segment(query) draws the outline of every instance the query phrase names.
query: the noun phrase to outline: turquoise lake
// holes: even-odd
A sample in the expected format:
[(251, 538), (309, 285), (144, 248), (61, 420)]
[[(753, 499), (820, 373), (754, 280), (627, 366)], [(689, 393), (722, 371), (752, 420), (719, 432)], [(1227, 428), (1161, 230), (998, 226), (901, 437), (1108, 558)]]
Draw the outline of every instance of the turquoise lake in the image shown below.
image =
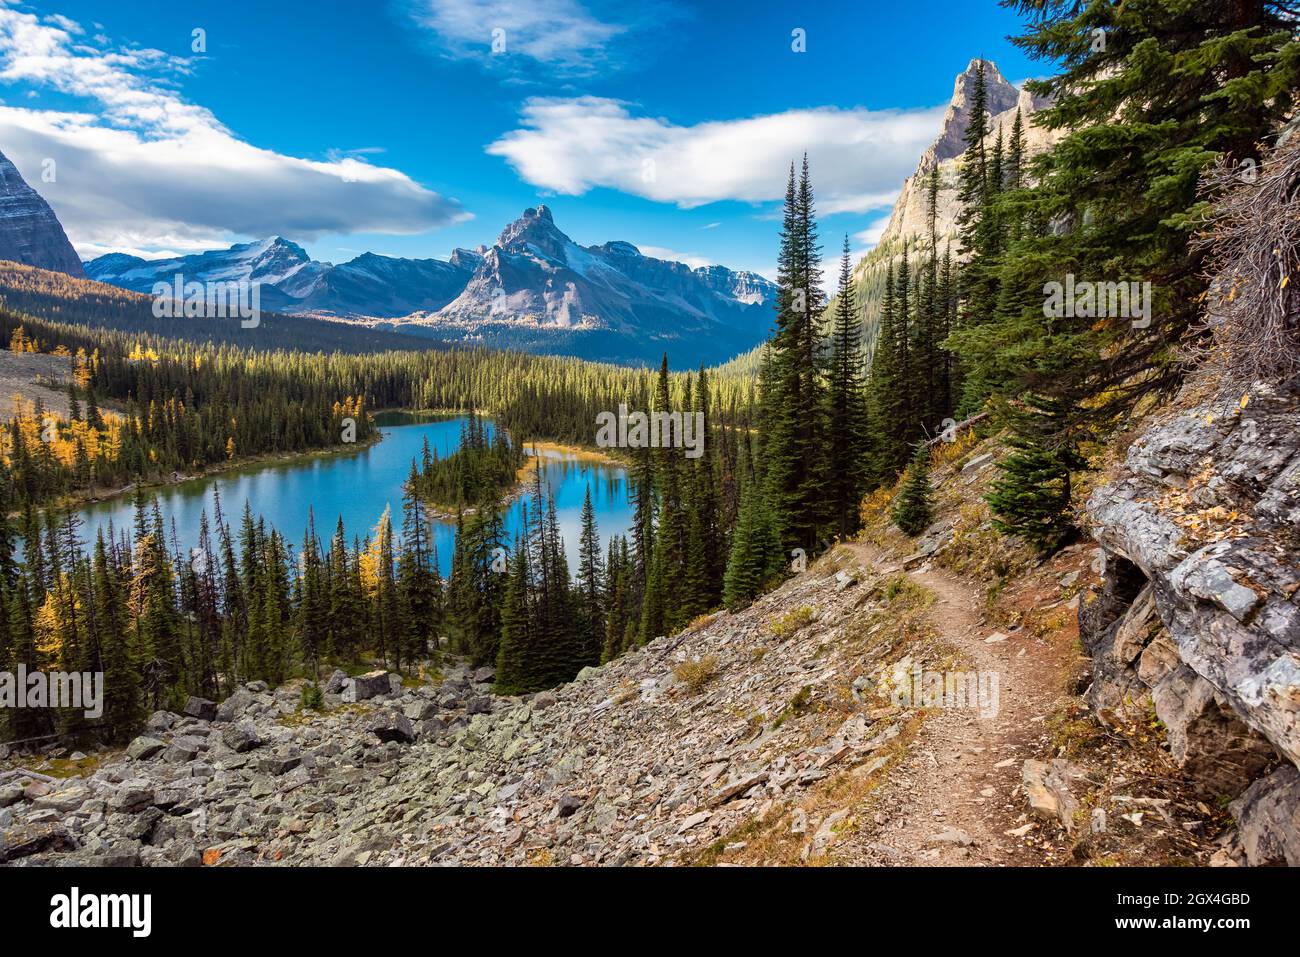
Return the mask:
[[(224, 518), (236, 535), (245, 502), (296, 549), (300, 549), (311, 513), (321, 540), (327, 545), (341, 516), (349, 539), (368, 536), (387, 507), (391, 509), (395, 529), (400, 533), (402, 489), (413, 459), (418, 459), (425, 438), (441, 458), (458, 448), (462, 418), (388, 414), (376, 416), (383, 441), (352, 452), (244, 468), (148, 490), (157, 498), (170, 533), (173, 522), (179, 543), (185, 552), (197, 542), (200, 516), (205, 509), (211, 524), (214, 511), (214, 490), (219, 491)], [(589, 486), (603, 545), (615, 534), (626, 534), (633, 524), (628, 479), (623, 466), (594, 461), (572, 452), (542, 449), (543, 482), (553, 496), (570, 566), (576, 568), (581, 506)], [(92, 545), (98, 530), (112, 526), (119, 536), (131, 527), (134, 510), (131, 494), (84, 506), (80, 512), (83, 540)], [(432, 522), (441, 573), (449, 574), (455, 535), (455, 522)], [(509, 542), (521, 528), (524, 505), (532, 509), (533, 496), (528, 490), (508, 505), (505, 522)]]

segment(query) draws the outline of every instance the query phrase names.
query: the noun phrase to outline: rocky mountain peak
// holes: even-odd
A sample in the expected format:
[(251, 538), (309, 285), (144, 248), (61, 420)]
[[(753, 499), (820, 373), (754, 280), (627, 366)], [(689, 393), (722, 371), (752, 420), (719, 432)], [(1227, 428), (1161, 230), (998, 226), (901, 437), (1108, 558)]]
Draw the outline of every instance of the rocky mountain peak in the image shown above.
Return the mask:
[(507, 250), (517, 247), (530, 246), (548, 257), (563, 260), (565, 247), (572, 244), (569, 238), (556, 227), (550, 210), (545, 205), (525, 209), (519, 218), (507, 225), (502, 231), (495, 244), (499, 248)]
[(642, 255), (639, 249), (634, 244), (624, 241), (611, 241), (604, 244), (601, 248), (607, 253), (614, 256), (631, 257), (638, 257)]
[(8, 260), (84, 278), (85, 272), (81, 262), (49, 204), (27, 183), (14, 165), (4, 154), (0, 152), (0, 260)]
[(249, 252), (255, 252), (250, 264), (251, 268), (249, 278), (255, 280), (264, 278), (284, 276), (287, 272), (311, 261), (305, 250), (300, 246), (282, 237), (277, 236), (259, 244), (250, 244)]
[(964, 148), (963, 140), (971, 119), (970, 105), (979, 64), (984, 63), (988, 106), (989, 113), (994, 117), (1016, 107), (1021, 99), (1021, 92), (1005, 79), (993, 62), (976, 58), (971, 60), (966, 69), (956, 77), (952, 96), (938, 136), (935, 141), (922, 157), (921, 168), (927, 171), (934, 163), (959, 156)]

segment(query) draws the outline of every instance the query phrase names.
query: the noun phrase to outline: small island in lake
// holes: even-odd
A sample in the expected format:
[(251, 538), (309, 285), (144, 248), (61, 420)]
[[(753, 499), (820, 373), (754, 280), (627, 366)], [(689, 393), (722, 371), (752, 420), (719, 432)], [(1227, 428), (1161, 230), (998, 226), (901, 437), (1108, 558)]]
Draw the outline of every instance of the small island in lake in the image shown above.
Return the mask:
[(453, 516), (459, 511), (470, 512), (485, 501), (507, 496), (517, 485), (527, 457), (522, 443), (514, 442), (506, 430), (488, 423), (474, 410), (470, 410), (462, 425), (460, 443), (456, 451), (441, 459), (425, 439), (418, 468), (413, 467), (409, 483), (414, 494), (438, 516)]

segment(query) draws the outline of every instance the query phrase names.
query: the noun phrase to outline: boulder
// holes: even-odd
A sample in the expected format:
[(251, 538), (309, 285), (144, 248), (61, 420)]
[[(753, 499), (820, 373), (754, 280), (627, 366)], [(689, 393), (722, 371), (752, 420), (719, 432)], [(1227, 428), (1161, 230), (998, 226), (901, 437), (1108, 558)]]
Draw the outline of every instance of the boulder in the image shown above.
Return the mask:
[(557, 806), (557, 811), (560, 817), (565, 818), (570, 817), (578, 811), (583, 805), (582, 800), (571, 794), (565, 794), (560, 797)]
[(436, 738), (440, 737), (447, 732), (448, 726), (446, 722), (437, 717), (425, 719), (419, 722), (418, 726), (420, 734), (426, 738)]
[(0, 833), (0, 865), (8, 864), (14, 861), (37, 854), (76, 850), (77, 841), (66, 827), (56, 824), (27, 825)]
[(435, 717), (439, 709), (437, 703), (429, 700), (418, 700), (404, 705), (403, 714), (413, 722), (420, 722)]
[(1022, 785), (1031, 814), (1045, 821), (1060, 824), (1069, 835), (1074, 833), (1079, 802), (1072, 789), (1075, 783), (1082, 780), (1083, 774), (1081, 770), (1063, 759), (1054, 759), (1049, 762), (1034, 760), (1026, 760), (1022, 768)]
[(130, 742), (126, 750), (127, 756), (136, 761), (144, 761), (154, 757), (164, 751), (167, 746), (166, 742), (148, 735), (141, 735)]
[(288, 773), (301, 765), (302, 761), (302, 756), (298, 754), (283, 753), (264, 756), (257, 761), (258, 771), (277, 777)]
[(184, 706), (183, 713), (191, 717), (204, 721), (213, 721), (217, 715), (217, 704), (213, 701), (195, 696), (190, 696)]
[(225, 745), (237, 753), (244, 753), (256, 749), (263, 743), (255, 727), (251, 721), (242, 721), (223, 730), (222, 735), (222, 740)]
[(217, 708), (214, 720), (225, 723), (235, 722), (241, 718), (257, 700), (254, 694), (244, 689), (239, 689), (220, 703)]
[(165, 711), (157, 711), (152, 714), (146, 722), (145, 729), (150, 732), (157, 734), (170, 730), (175, 724), (178, 716), (173, 713)]
[(492, 683), (495, 679), (495, 668), (488, 666), (483, 666), (475, 670), (473, 674), (473, 680), (475, 683), (482, 684)]
[(484, 695), (470, 698), (466, 704), (466, 712), (471, 715), (484, 714), (490, 714), (492, 711), (492, 696)]
[(335, 669), (323, 685), (323, 689), (326, 694), (330, 694), (337, 695), (341, 693), (348, 679), (347, 673), (339, 669)]
[(197, 755), (197, 750), (192, 746), (184, 742), (176, 741), (162, 753), (162, 759), (170, 763), (183, 764), (192, 761)]
[(1300, 774), (1293, 765), (1285, 765), (1268, 776), (1258, 780), (1228, 807), (1238, 826), (1237, 840), (1248, 864), (1255, 866), (1300, 866)]
[(389, 672), (382, 670), (378, 670), (347, 679), (342, 690), (342, 698), (344, 702), (355, 703), (391, 693), (392, 685)]
[(80, 808), (92, 795), (88, 788), (78, 785), (73, 785), (50, 793), (35, 800), (32, 805), (33, 809), (42, 810), (48, 809), (56, 811), (61, 814), (65, 814)]
[(112, 809), (121, 813), (132, 814), (139, 813), (152, 806), (154, 801), (154, 790), (148, 781), (143, 779), (132, 779), (121, 784), (109, 801), (109, 805)]
[(412, 722), (406, 715), (391, 709), (382, 709), (368, 722), (368, 729), (373, 733), (383, 742), (411, 743), (415, 740), (416, 734)]

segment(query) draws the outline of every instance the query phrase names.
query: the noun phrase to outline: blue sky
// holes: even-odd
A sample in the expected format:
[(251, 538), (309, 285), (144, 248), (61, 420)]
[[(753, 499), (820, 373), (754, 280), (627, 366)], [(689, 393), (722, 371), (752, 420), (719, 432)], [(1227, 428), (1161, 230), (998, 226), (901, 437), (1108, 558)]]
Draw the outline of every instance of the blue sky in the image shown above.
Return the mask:
[[(936, 128), (956, 76), (975, 55), (993, 59), (1012, 83), (1042, 72), (1009, 44), (1018, 20), (991, 0), (892, 2), (607, 3), (602, 0), (389, 0), (295, 3), (258, 0), (5, 3), (0, 2), (0, 147), (55, 208), (83, 257), (115, 249), (153, 255), (208, 248), (277, 233), (300, 242), (317, 258), (340, 262), (367, 250), (394, 255), (445, 258), (454, 247), (488, 243), (525, 207), (546, 202), (560, 227), (581, 244), (627, 239), (651, 254), (771, 272), (786, 165), (807, 148), (821, 201), (823, 239), (833, 248), (846, 231), (863, 251)], [(804, 31), (806, 52), (793, 51), (795, 29)]]

